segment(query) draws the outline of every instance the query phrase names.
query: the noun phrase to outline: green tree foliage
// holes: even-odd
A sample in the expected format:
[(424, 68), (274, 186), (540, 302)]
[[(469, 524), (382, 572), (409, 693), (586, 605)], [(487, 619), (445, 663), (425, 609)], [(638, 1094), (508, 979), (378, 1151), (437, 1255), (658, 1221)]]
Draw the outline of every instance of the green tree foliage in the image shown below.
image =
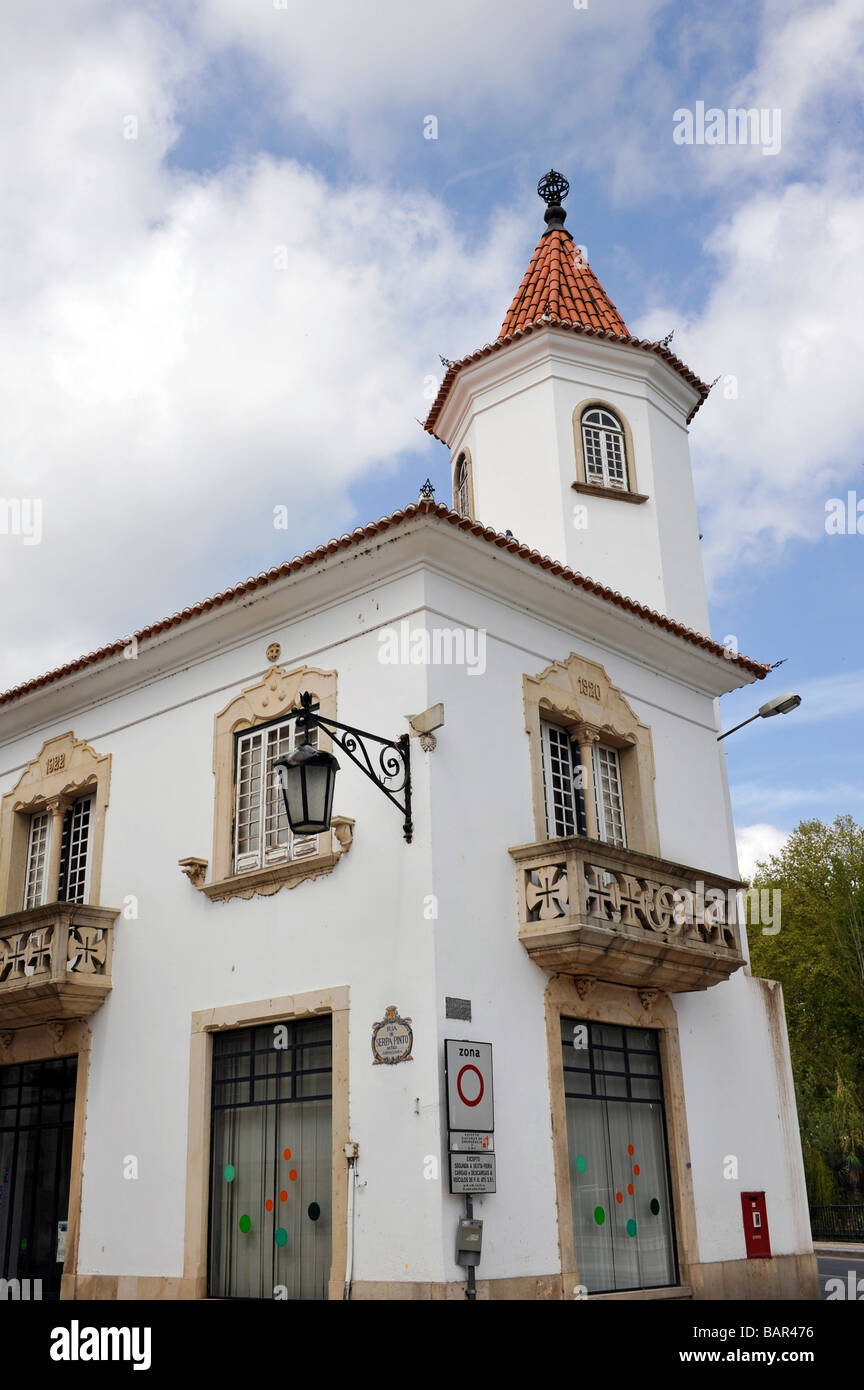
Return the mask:
[(812, 1204), (849, 1203), (864, 1199), (864, 830), (849, 816), (838, 816), (830, 827), (817, 820), (801, 822), (779, 853), (758, 864), (752, 887), (781, 892), (780, 932), (766, 935), (755, 922), (754, 901), (748, 903), (748, 936), (753, 974), (779, 980), (783, 987), (809, 1197)]

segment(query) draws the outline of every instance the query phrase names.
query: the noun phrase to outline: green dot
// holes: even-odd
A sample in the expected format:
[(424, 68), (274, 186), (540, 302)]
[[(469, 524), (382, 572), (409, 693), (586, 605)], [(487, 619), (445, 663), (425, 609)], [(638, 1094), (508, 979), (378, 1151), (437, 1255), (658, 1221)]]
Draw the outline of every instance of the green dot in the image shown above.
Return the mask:
[(658, 1215), (660, 1210), (660, 1205), (658, 1199), (652, 1198), (650, 1202), (650, 1210), (653, 1215)]
[(637, 1232), (637, 1224), (635, 1220), (631, 1218), (626, 1222), (626, 1231), (629, 1237), (635, 1237)]
[(584, 1155), (581, 1154), (577, 1156), (575, 1163), (576, 1168), (579, 1173), (585, 1173), (587, 1166), (587, 1161)]
[(227, 1182), (232, 1182), (237, 1174), (234, 1165), (229, 1163), (225, 1165), (224, 1172), (224, 1177)]
[(602, 1226), (605, 1221), (605, 1209), (601, 1206), (597, 1206), (594, 1211), (594, 1218), (595, 1222), (598, 1226)]
[(240, 1216), (238, 1224), (241, 1232), (245, 1234), (249, 1232), (251, 1228), (251, 1218), (245, 1214)]
[(312, 1202), (308, 1208), (308, 1216), (313, 1221), (317, 1221), (320, 1216), (320, 1205), (316, 1202)]
[(282, 1247), (287, 1244), (288, 1236), (287, 1229), (280, 1227), (275, 1231), (275, 1241), (278, 1246)]
[(25, 1238), (21, 1240), (21, 1245), (20, 1247), (22, 1251), (26, 1251), (27, 1247), (27, 1239)]

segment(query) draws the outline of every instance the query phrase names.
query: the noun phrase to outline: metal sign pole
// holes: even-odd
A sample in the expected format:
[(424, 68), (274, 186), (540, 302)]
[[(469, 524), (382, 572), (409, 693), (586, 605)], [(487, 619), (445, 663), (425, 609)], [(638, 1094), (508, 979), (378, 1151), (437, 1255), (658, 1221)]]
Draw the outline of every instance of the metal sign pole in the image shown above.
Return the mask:
[[(467, 1282), (466, 1297), (470, 1300), (476, 1301), (475, 1270), (473, 1265), (469, 1265), (467, 1271)], [(473, 1200), (471, 1194), (466, 1194), (466, 1217), (469, 1221), (473, 1219)]]

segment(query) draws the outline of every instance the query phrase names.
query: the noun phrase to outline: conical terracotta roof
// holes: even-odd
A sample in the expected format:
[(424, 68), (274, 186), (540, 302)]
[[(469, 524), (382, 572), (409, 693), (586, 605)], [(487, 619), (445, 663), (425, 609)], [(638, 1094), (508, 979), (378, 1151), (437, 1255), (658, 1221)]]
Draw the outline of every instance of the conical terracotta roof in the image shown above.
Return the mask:
[(548, 314), (565, 323), (577, 323), (585, 327), (629, 336), (628, 329), (614, 305), (608, 297), (574, 241), (564, 229), (555, 227), (542, 235), (530, 263), (501, 327), (499, 339), (523, 329)]

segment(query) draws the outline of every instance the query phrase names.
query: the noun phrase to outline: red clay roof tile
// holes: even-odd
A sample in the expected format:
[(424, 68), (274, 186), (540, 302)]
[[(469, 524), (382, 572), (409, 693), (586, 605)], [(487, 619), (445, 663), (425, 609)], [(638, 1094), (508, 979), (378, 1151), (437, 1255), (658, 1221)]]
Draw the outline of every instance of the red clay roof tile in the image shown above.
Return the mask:
[(263, 587), (322, 559), (338, 550), (348, 548), (419, 515), (425, 515), (458, 528), (508, 551), (581, 589), (625, 609), (637, 617), (746, 670), (762, 680), (772, 668), (740, 654), (730, 655), (729, 650), (703, 635), (583, 575), (518, 541), (441, 504), (423, 500), (353, 531), (244, 581), (219, 594), (215, 595), (49, 672), (0, 694), (0, 707), (76, 672), (122, 652), (133, 638), (137, 643), (189, 621), (211, 609), (233, 601), (248, 591)]

